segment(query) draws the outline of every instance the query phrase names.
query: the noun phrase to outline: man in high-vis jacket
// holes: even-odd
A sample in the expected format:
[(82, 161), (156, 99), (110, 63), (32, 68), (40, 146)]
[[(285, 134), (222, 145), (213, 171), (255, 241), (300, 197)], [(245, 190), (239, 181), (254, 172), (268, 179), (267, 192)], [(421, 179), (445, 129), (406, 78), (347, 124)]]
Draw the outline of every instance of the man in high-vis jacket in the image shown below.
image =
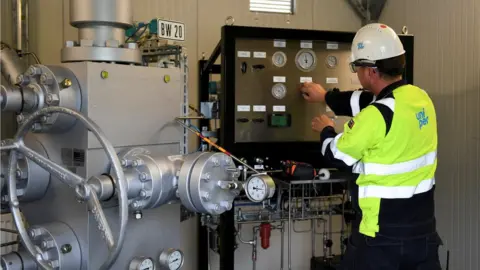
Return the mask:
[(340, 169), (347, 169), (358, 175), (351, 195), (354, 206), (357, 210), (357, 219), (353, 226), (353, 231), (340, 269), (351, 270), (391, 270), (434, 270), (441, 269), (438, 253), (441, 240), (437, 233), (434, 206), (435, 174), (437, 163), (437, 132), (436, 113), (431, 99), (425, 91), (404, 81), (402, 77), (405, 67), (405, 51), (397, 34), (389, 27), (383, 24), (369, 24), (360, 29), (353, 40), (350, 68), (357, 76), (365, 91), (328, 92), (320, 85), (313, 83), (304, 83), (300, 89), (305, 99), (310, 102), (325, 102), (336, 115), (351, 116), (351, 120), (345, 124), (343, 133), (337, 134), (334, 128), (334, 123), (326, 114), (312, 119), (312, 129), (320, 132), (321, 154), (334, 166)]

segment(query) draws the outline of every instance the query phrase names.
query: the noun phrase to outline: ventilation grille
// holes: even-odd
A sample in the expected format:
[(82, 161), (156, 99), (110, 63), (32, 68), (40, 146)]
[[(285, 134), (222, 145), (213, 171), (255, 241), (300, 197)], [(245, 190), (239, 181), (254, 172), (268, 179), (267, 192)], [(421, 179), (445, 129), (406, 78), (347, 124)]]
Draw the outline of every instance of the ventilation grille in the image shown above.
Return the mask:
[(250, 0), (250, 11), (257, 12), (258, 12), (280, 13), (285, 14), (293, 14), (294, 10), (294, 0)]

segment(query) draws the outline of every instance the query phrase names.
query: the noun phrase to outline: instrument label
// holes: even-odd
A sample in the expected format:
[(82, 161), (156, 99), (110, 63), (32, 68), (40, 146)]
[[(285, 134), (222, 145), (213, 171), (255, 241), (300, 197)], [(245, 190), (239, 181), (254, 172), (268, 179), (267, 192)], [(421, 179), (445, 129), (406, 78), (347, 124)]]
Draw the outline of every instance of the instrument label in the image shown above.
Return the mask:
[(237, 107), (237, 111), (240, 112), (250, 112), (250, 105), (238, 105)]
[(266, 58), (267, 54), (266, 52), (254, 52), (254, 58)]
[(274, 76), (273, 78), (273, 82), (278, 83), (285, 83), (286, 81), (286, 77), (284, 76)]
[(300, 46), (301, 48), (308, 49), (312, 49), (313, 47), (313, 42), (311, 41), (301, 41)]
[(237, 56), (240, 58), (250, 58), (251, 54), (251, 52), (249, 51), (238, 51)]

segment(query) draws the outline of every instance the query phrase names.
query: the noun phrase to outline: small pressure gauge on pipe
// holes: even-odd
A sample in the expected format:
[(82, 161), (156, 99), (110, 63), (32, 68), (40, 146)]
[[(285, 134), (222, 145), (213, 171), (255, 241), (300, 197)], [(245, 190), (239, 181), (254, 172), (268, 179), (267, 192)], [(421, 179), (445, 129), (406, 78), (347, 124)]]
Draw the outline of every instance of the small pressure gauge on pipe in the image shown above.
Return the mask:
[(129, 266), (129, 270), (155, 270), (155, 264), (153, 260), (153, 259), (146, 257), (136, 257), (131, 261)]
[(159, 257), (159, 261), (161, 266), (165, 269), (172, 270), (178, 270), (182, 267), (184, 262), (184, 258), (183, 254), (180, 250), (174, 249), (169, 249), (162, 251)]
[(259, 174), (257, 175), (253, 175), (247, 179), (244, 185), (244, 189), (247, 196), (252, 202), (261, 202), (272, 197), (275, 192), (275, 184), (273, 180), (269, 175), (263, 174)]

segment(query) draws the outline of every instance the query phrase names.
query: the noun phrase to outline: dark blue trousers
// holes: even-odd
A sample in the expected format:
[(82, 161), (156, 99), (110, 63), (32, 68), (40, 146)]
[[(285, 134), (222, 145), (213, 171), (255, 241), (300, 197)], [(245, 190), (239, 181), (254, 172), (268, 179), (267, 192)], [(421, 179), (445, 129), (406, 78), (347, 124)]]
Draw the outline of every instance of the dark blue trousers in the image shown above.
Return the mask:
[(378, 235), (374, 238), (366, 236), (355, 231), (350, 237), (346, 252), (341, 264), (338, 270), (441, 270), (438, 252), (439, 246), (443, 243), (437, 233), (433, 233), (425, 236), (408, 239), (399, 239)]

